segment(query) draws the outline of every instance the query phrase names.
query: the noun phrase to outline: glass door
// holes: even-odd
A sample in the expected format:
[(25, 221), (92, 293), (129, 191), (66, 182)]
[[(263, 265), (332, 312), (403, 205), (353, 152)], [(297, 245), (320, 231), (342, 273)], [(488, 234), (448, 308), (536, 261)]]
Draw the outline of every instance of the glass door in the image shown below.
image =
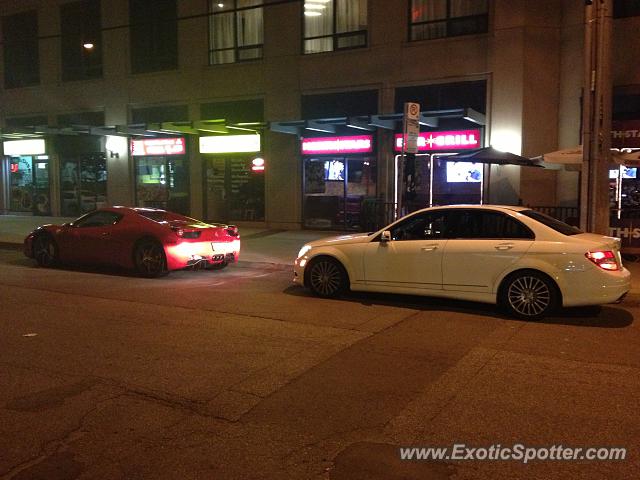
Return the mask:
[(49, 168), (48, 155), (35, 156), (26, 156), (12, 157), (10, 161), (10, 210), (16, 212), (32, 213), (35, 215), (50, 215), (50, 201)]
[(252, 166), (253, 157), (212, 157), (205, 160), (206, 176), (206, 219), (211, 222), (260, 221), (264, 221), (264, 171), (253, 171)]
[(61, 210), (63, 216), (77, 216), (94, 210), (106, 205), (106, 182), (107, 178), (106, 157), (104, 153), (95, 153), (72, 159), (63, 159), (61, 163), (60, 179), (61, 183)]
[(189, 176), (186, 160), (183, 156), (148, 156), (144, 157), (135, 157), (136, 173), (136, 206), (166, 209), (181, 214), (188, 215), (190, 209)]
[(346, 165), (344, 157), (325, 157), (317, 158), (307, 157), (304, 161), (304, 172), (303, 215), (304, 227), (314, 229), (336, 229), (340, 230), (345, 228)]

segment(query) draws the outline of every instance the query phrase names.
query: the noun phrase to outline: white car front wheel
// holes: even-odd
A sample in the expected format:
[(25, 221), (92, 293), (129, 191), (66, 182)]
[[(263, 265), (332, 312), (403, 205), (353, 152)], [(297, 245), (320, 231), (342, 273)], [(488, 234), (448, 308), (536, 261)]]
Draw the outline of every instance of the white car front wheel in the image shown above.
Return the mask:
[(337, 261), (329, 257), (320, 257), (311, 261), (306, 272), (306, 283), (315, 295), (326, 298), (337, 297), (348, 288), (348, 277), (342, 265)]

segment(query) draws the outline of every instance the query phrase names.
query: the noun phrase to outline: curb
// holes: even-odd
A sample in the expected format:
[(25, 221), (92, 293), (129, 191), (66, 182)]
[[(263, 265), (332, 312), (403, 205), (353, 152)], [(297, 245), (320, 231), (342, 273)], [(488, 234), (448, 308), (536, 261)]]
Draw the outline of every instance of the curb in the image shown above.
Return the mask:
[(0, 241), (0, 248), (3, 249), (22, 250), (23, 246), (23, 243), (10, 242), (6, 242)]
[(276, 271), (289, 271), (293, 272), (293, 264), (274, 263), (268, 262), (246, 261), (239, 260), (236, 266), (240, 268), (258, 268)]

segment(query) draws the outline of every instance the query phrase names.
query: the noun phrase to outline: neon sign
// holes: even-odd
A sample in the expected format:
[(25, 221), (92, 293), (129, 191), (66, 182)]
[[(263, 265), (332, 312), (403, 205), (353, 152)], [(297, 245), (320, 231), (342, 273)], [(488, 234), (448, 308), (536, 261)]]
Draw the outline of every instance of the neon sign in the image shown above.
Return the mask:
[(185, 154), (186, 150), (185, 145), (185, 140), (182, 136), (178, 138), (161, 138), (138, 140), (132, 140), (131, 148), (133, 156), (166, 155), (180, 155)]
[(224, 135), (200, 137), (199, 144), (200, 153), (244, 153), (259, 152), (261, 149), (261, 138), (259, 134), (254, 134), (250, 135)]
[(265, 162), (263, 158), (256, 158), (252, 160), (252, 165), (251, 170), (255, 172), (264, 172), (265, 168)]
[(365, 153), (371, 153), (373, 150), (373, 135), (362, 135), (360, 136), (330, 137), (310, 138), (302, 139), (302, 154), (334, 154)]
[[(461, 130), (447, 131), (425, 132), (419, 134), (418, 141), (418, 152), (470, 149), (476, 149), (481, 147), (481, 132), (478, 128), (473, 130)], [(402, 134), (395, 134), (395, 151), (401, 152), (403, 140)]]
[(30, 139), (28, 140), (21, 140), (7, 141), (3, 142), (4, 154), (9, 156), (32, 155), (38, 155), (46, 153), (45, 143), (45, 139)]
[(19, 164), (17, 163), (11, 163), (10, 169), (11, 173), (17, 173), (19, 170)]
[(616, 148), (640, 148), (640, 120), (619, 120), (612, 122), (612, 129), (611, 133), (612, 139), (612, 146)]

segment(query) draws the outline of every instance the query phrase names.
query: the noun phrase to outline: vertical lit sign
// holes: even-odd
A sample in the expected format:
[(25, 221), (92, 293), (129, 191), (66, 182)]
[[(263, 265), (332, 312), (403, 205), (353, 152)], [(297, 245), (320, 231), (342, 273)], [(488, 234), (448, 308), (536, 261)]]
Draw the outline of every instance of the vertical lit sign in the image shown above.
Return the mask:
[(360, 136), (330, 137), (306, 138), (302, 139), (302, 154), (338, 154), (361, 153), (371, 153), (373, 150), (373, 135), (362, 135)]
[(186, 153), (185, 140), (182, 136), (178, 138), (161, 138), (137, 140), (132, 140), (131, 145), (132, 156), (166, 155), (181, 155)]
[[(420, 133), (417, 142), (419, 152), (470, 149), (476, 149), (481, 147), (481, 132), (478, 128), (473, 130), (464, 130), (446, 131), (426, 132)], [(402, 151), (403, 138), (402, 134), (395, 134), (395, 151), (400, 152)]]

